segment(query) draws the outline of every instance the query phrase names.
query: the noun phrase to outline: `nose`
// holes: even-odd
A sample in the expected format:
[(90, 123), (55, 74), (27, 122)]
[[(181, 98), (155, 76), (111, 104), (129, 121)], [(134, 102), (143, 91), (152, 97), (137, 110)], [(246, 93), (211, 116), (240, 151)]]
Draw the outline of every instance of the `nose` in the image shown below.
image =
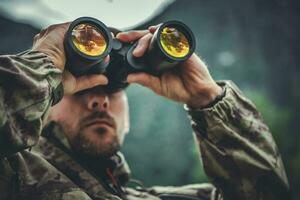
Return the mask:
[(89, 110), (94, 111), (104, 111), (108, 109), (109, 105), (109, 99), (107, 95), (105, 94), (91, 94), (88, 100), (88, 104), (87, 105)]

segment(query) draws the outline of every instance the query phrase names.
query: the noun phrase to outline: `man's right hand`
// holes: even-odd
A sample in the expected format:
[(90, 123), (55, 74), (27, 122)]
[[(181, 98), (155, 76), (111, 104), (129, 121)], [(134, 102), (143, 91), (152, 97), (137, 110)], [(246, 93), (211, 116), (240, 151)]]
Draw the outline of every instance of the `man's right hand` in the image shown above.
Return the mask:
[[(64, 87), (65, 94), (73, 94), (79, 91), (94, 87), (98, 85), (105, 85), (108, 83), (108, 79), (104, 75), (98, 74), (88, 75), (77, 77), (73, 76), (70, 72), (64, 69), (65, 67), (66, 58), (64, 48), (63, 41), (64, 43), (64, 37), (69, 27), (70, 23), (65, 23), (52, 25), (44, 29), (38, 34), (34, 38), (32, 50), (40, 51), (41, 52), (47, 54), (54, 64), (54, 66), (60, 69), (63, 73), (63, 78), (62, 82)], [(104, 58), (109, 60), (109, 57)]]

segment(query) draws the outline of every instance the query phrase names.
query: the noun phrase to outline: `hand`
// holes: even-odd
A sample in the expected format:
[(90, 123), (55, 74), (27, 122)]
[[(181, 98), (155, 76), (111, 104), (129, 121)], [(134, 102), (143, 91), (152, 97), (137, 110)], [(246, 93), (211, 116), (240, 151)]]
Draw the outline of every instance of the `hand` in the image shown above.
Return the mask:
[[(44, 29), (38, 34), (34, 38), (32, 50), (36, 50), (47, 54), (54, 64), (54, 66), (60, 69), (63, 73), (63, 77), (62, 81), (64, 88), (65, 94), (73, 94), (79, 91), (97, 86), (98, 85), (104, 85), (108, 83), (107, 79), (104, 75), (98, 74), (92, 75), (88, 75), (77, 77), (73, 76), (71, 73), (64, 69), (66, 60), (64, 48), (63, 43), (65, 35), (69, 27), (70, 23), (57, 24), (49, 26), (49, 27)], [(109, 56), (105, 58), (105, 59), (109, 59)]]
[(53, 62), (55, 66), (63, 71), (64, 69), (66, 59), (65, 56), (64, 48), (63, 46), (64, 36), (67, 31), (70, 24), (71, 23), (61, 23), (63, 24), (58, 24), (52, 25), (46, 28), (41, 30), (41, 32), (37, 34), (34, 38), (32, 49), (32, 50), (36, 50), (44, 53), (48, 55)]
[[(212, 78), (204, 62), (194, 53), (189, 59), (175, 67), (175, 68), (165, 72), (159, 77), (154, 76), (143, 72), (128, 75), (127, 80), (130, 83), (137, 83), (149, 88), (158, 94), (175, 101), (184, 103), (193, 108), (200, 108), (204, 107), (214, 100), (222, 92), (222, 88), (216, 84), (216, 83)], [(159, 25), (155, 26), (151, 26), (148, 30), (138, 31), (132, 31), (118, 34), (117, 38), (124, 42), (130, 42), (138, 40), (138, 44), (133, 52), (134, 57), (142, 57), (147, 50), (152, 37), (152, 35), (159, 26)]]

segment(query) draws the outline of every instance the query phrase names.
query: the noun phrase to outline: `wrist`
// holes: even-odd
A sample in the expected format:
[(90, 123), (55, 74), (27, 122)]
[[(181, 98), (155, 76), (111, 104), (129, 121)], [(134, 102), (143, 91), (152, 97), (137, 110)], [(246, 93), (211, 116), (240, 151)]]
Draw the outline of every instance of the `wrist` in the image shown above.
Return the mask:
[(224, 91), (222, 87), (215, 83), (213, 85), (205, 90), (202, 89), (197, 95), (193, 97), (186, 103), (188, 107), (192, 108), (193, 109), (202, 109), (208, 107), (210, 107), (216, 101), (217, 101), (223, 97)]
[(49, 51), (45, 50), (44, 53), (48, 55), (48, 56), (52, 61), (53, 62), (55, 67), (60, 69), (62, 72), (64, 69), (65, 62), (64, 55), (60, 55), (63, 53), (59, 53), (59, 56), (58, 53), (51, 51)]
[(55, 67), (61, 70), (62, 72), (64, 69), (65, 61), (65, 57), (63, 52), (62, 52), (57, 49), (55, 51), (43, 48), (33, 48), (31, 49), (42, 53), (46, 55), (47, 55), (47, 56), (52, 62), (54, 66)]

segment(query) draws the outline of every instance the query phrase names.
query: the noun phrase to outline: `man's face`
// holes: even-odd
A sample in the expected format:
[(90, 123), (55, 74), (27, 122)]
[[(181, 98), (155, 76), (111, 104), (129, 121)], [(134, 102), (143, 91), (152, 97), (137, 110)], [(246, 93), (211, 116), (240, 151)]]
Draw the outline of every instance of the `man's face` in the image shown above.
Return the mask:
[(49, 116), (49, 120), (52, 120), (58, 123), (62, 128), (73, 150), (81, 154), (89, 156), (110, 156), (119, 150), (120, 146), (123, 142), (125, 135), (128, 131), (129, 127), (128, 104), (126, 95), (124, 91), (120, 91), (112, 94), (106, 94), (101, 87), (97, 87), (69, 96), (65, 96), (58, 104), (53, 107)]

